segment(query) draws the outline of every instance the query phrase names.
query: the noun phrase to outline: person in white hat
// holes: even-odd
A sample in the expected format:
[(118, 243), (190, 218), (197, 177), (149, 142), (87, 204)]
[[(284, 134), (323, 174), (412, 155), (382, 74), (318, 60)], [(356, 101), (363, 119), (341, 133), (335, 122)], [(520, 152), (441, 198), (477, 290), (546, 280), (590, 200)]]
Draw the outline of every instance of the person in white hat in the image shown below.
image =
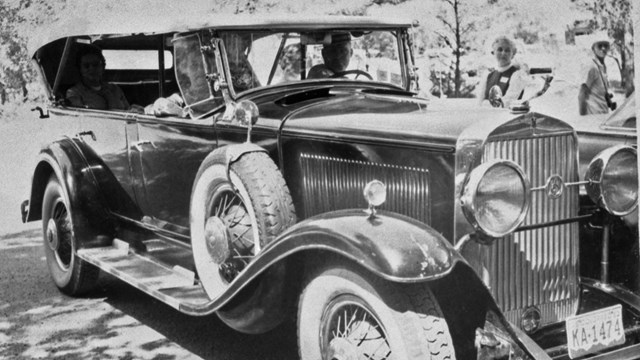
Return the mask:
[(593, 53), (593, 57), (585, 70), (584, 79), (580, 86), (578, 97), (580, 115), (597, 114), (605, 114), (609, 112), (609, 109), (615, 109), (615, 103), (611, 100), (612, 96), (608, 91), (609, 85), (607, 77), (607, 72), (605, 64), (605, 58), (610, 49), (610, 43), (608, 38), (601, 38), (595, 40), (592, 45), (591, 49)]

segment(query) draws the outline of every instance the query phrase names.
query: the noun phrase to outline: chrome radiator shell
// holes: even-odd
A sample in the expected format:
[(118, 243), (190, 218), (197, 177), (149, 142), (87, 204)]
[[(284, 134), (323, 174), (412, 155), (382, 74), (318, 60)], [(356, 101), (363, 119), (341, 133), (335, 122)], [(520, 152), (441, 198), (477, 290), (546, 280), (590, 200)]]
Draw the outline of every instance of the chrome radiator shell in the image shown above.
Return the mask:
[[(509, 321), (518, 325), (523, 311), (533, 305), (541, 311), (541, 325), (562, 321), (577, 311), (578, 303), (579, 249), (578, 222), (567, 223), (518, 232), (496, 241), (493, 245), (481, 247), (479, 272)], [(529, 177), (532, 188), (543, 186), (551, 175), (560, 175), (565, 183), (578, 181), (577, 170), (577, 145), (572, 134), (550, 134), (528, 138), (491, 140), (485, 144), (482, 155), (483, 162), (495, 159), (508, 159), (518, 163)], [(579, 189), (575, 186), (566, 187), (561, 197), (552, 200), (544, 191), (536, 191), (531, 193), (531, 207), (522, 225), (539, 225), (565, 219), (574, 218), (578, 215)]]

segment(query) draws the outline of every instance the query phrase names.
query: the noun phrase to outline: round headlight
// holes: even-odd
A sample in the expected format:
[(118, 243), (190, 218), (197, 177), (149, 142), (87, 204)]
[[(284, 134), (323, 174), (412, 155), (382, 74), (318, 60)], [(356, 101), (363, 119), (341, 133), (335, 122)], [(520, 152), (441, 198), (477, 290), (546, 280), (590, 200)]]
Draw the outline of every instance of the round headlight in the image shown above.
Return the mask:
[(487, 235), (496, 238), (505, 236), (517, 228), (522, 222), (528, 211), (529, 206), (530, 188), (529, 182), (520, 167), (512, 161), (502, 160), (496, 160), (480, 165), (472, 171), (462, 193), (462, 209), (469, 222), (477, 229)]
[(594, 157), (589, 166), (584, 179), (589, 182), (585, 187), (589, 196), (597, 205), (602, 207), (613, 215), (622, 216), (626, 215), (634, 211), (638, 204), (638, 178), (637, 155), (636, 149), (628, 146), (620, 145), (606, 149)]

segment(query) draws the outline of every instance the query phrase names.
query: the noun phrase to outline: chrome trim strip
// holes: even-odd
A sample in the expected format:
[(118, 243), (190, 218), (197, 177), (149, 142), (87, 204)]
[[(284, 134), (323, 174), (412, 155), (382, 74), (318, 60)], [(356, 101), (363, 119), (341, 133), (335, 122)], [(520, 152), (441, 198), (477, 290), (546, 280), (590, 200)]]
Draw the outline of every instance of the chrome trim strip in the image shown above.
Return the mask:
[(580, 215), (576, 217), (550, 222), (531, 225), (524, 226), (520, 226), (520, 227), (514, 231), (518, 232), (547, 227), (559, 225), (566, 224), (574, 222), (579, 222), (590, 218), (594, 215), (590, 213), (585, 215)]
[[(600, 182), (590, 181), (579, 181), (575, 182), (570, 182), (564, 183), (564, 186), (568, 187), (571, 186), (576, 186), (585, 185), (591, 183), (598, 183)], [(547, 184), (543, 185), (533, 188), (529, 189), (532, 191), (538, 191), (545, 190), (546, 186), (546, 185)]]
[[(347, 142), (353, 144), (370, 144), (379, 146), (380, 145), (396, 147), (410, 148), (414, 150), (417, 148), (424, 149), (430, 151), (437, 152), (454, 153), (455, 147), (450, 145), (435, 143), (431, 143), (424, 141), (411, 141), (399, 139), (390, 139), (374, 138), (366, 136), (356, 136), (352, 134), (348, 134), (348, 136), (341, 134), (336, 134), (336, 136), (327, 136), (327, 132), (307, 130), (303, 131), (298, 129), (293, 130), (288, 129), (281, 134), (298, 139), (313, 140), (320, 140), (330, 142)], [(335, 138), (339, 135), (339, 139)]]
[(121, 220), (138, 226), (145, 229), (153, 232), (159, 236), (164, 240), (170, 241), (173, 245), (179, 246), (186, 249), (191, 249), (191, 244), (176, 239), (182, 239), (185, 241), (190, 241), (190, 237), (186, 235), (160, 228), (149, 223), (146, 223), (142, 221), (138, 221), (122, 215), (118, 214), (114, 212), (110, 212), (111, 215)]

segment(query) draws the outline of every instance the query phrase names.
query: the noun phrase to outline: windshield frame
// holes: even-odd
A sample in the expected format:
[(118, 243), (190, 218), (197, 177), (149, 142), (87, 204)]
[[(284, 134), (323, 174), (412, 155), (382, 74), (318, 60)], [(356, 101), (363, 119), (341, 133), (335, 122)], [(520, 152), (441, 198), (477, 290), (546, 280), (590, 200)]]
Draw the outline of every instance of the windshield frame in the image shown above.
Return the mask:
[[(228, 29), (215, 31), (214, 35), (221, 43), (220, 49), (226, 82), (230, 97), (234, 100), (238, 98), (261, 89), (295, 85), (304, 83), (312, 86), (327, 83), (338, 84), (346, 86), (359, 86), (389, 88), (406, 91), (411, 91), (414, 66), (410, 59), (407, 38), (411, 36), (407, 27), (352, 27), (333, 30), (325, 29), (319, 30), (315, 29), (299, 28), (270, 30), (258, 29)], [(395, 58), (393, 60), (398, 66), (398, 74), (400, 84), (395, 84), (390, 81), (384, 81), (338, 78), (302, 79), (288, 82), (274, 83), (278, 63), (282, 57), (287, 39), (282, 39), (286, 36), (289, 39), (299, 38), (302, 33), (331, 33), (347, 31), (351, 33), (362, 33), (360, 37), (374, 33), (387, 33), (393, 36)], [(242, 36), (259, 35), (251, 39), (252, 43), (265, 37), (280, 34), (275, 56), (269, 58), (266, 76), (263, 83), (253, 87), (238, 89), (233, 80), (231, 67), (233, 63), (230, 59), (234, 52), (224, 38), (239, 33)], [(306, 62), (309, 55), (305, 53), (307, 44), (303, 45), (301, 62)], [(250, 52), (243, 54), (247, 57), (241, 61), (247, 61), (253, 46), (249, 46)], [(309, 71), (309, 67), (303, 66), (304, 71)]]

